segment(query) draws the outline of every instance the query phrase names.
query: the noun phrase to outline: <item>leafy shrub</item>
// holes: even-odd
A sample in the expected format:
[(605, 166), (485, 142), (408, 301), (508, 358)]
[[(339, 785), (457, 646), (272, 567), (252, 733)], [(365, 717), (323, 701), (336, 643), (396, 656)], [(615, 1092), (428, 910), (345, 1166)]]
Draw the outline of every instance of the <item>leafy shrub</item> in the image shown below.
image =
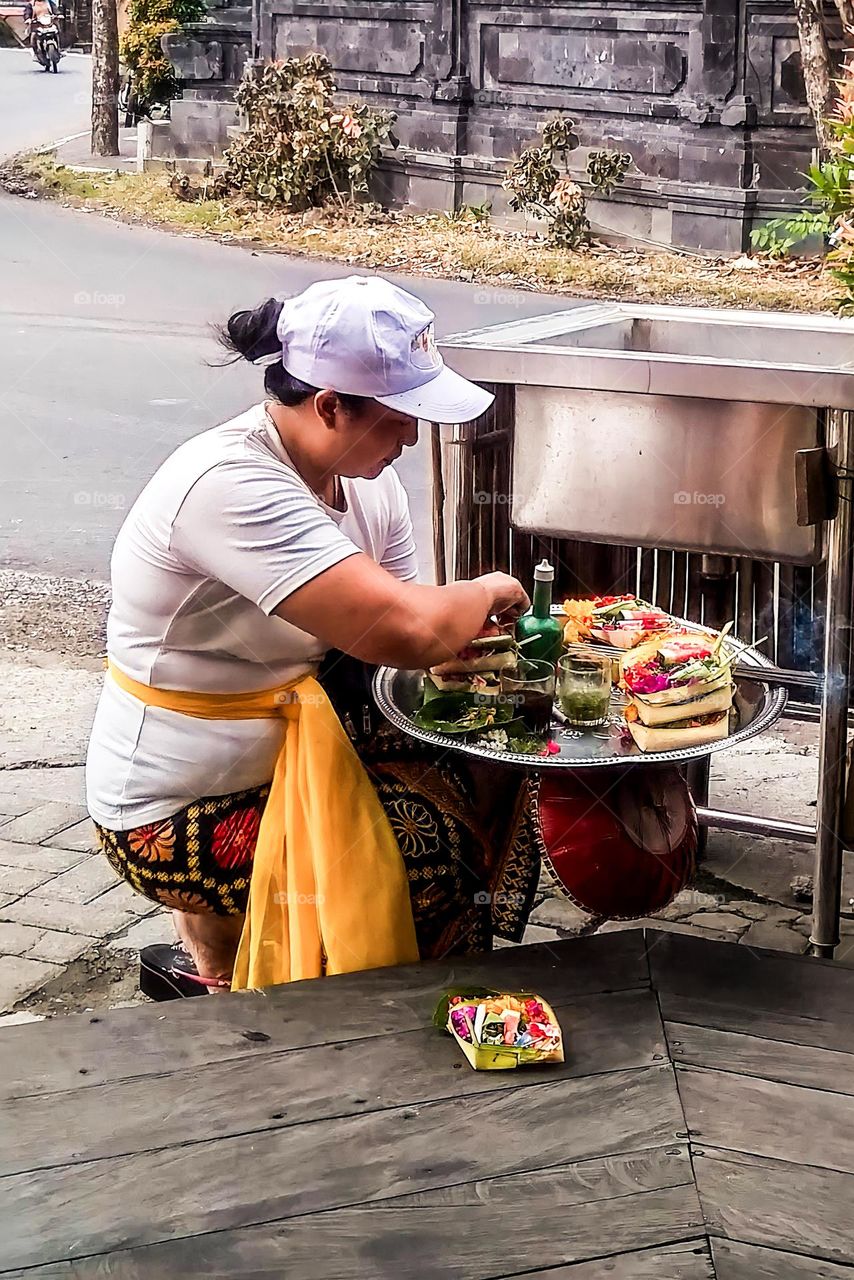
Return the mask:
[(379, 157), (382, 144), (388, 139), (397, 145), (391, 131), (396, 117), (390, 112), (376, 110), (365, 104), (338, 106), (333, 99), (336, 89), (329, 61), (323, 54), (313, 53), (304, 57), (247, 67), (236, 94), (236, 102), (245, 118), (246, 128), (225, 152), (223, 176), (227, 185), (252, 198), (293, 210), (322, 206), (330, 202), (351, 203), (368, 191), (368, 178)]
[[(547, 222), (549, 238), (555, 244), (573, 250), (588, 240), (590, 226), (586, 213), (586, 201), (582, 188), (569, 174), (568, 155), (580, 145), (572, 121), (559, 116), (545, 124), (542, 130), (542, 145), (527, 147), (509, 169), (502, 186), (510, 193), (510, 205), (513, 210), (543, 219)], [(631, 162), (631, 156), (607, 150), (590, 152), (586, 174), (594, 189), (607, 197), (622, 180)]]
[(133, 73), (136, 93), (139, 99), (152, 103), (165, 103), (177, 96), (180, 89), (172, 66), (162, 49), (160, 42), (163, 35), (179, 30), (182, 25), (202, 20), (205, 12), (205, 0), (131, 0), (129, 8), (129, 24), (120, 44), (120, 57)]
[(783, 256), (811, 237), (819, 237), (828, 248), (828, 258), (833, 274), (844, 287), (845, 293), (836, 301), (840, 311), (854, 311), (854, 64), (849, 62), (843, 68), (842, 77), (838, 83), (839, 96), (833, 113), (828, 122), (831, 140), (831, 154), (819, 164), (812, 164), (806, 175), (808, 190), (802, 208), (787, 217), (770, 220), (752, 232), (752, 242), (756, 248), (776, 256)]

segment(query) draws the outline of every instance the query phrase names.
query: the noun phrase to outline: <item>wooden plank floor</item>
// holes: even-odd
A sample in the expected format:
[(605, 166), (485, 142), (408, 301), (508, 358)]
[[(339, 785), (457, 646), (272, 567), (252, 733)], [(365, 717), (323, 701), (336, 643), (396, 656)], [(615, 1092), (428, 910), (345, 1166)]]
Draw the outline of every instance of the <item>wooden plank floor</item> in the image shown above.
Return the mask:
[[(196, 1277), (332, 1280), (546, 1280), (766, 1280), (854, 1277), (854, 970), (827, 963), (640, 929), (537, 947), (503, 949), (491, 957), (353, 975), (242, 996), (200, 999), (5, 1029), (0, 1037), (0, 1276), (60, 1279)], [(430, 1027), (431, 1009), (443, 988), (467, 981), (540, 992), (556, 1007), (566, 1035), (566, 1064), (497, 1074), (472, 1072), (449, 1037)]]

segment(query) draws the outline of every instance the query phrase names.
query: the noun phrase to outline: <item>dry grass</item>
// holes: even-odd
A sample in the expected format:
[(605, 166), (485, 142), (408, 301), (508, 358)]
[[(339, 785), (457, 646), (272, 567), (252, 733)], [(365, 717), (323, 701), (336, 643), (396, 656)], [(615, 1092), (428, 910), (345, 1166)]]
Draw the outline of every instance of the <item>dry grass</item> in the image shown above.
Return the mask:
[(315, 211), (307, 215), (287, 215), (229, 200), (181, 200), (170, 190), (170, 174), (82, 173), (41, 157), (30, 157), (5, 174), (7, 189), (16, 190), (22, 181), (42, 195), (72, 205), (94, 207), (121, 219), (303, 256), (337, 260), (365, 268), (393, 270), (514, 288), (560, 292), (582, 297), (811, 312), (832, 311), (839, 288), (821, 262), (718, 258), (685, 253), (617, 248), (597, 244), (579, 253), (553, 248), (531, 235), (500, 230), (485, 224), (443, 216), (361, 212), (355, 215)]

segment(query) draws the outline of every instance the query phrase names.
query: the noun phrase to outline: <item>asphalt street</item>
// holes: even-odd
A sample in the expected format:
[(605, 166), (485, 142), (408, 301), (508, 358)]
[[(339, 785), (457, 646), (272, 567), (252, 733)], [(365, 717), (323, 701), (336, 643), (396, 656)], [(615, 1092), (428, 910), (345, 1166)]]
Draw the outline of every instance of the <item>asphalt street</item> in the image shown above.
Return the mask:
[(58, 74), (45, 73), (25, 49), (0, 49), (0, 160), (15, 152), (39, 146), (83, 131), (89, 126), (90, 100), (91, 58), (71, 51), (62, 57)]
[[(312, 281), (350, 273), (346, 265), (310, 261), (125, 225), (98, 215), (33, 200), (0, 196), (0, 567), (106, 580), (112, 542), (126, 511), (158, 464), (185, 438), (229, 418), (262, 397), (262, 373), (244, 364), (223, 367), (212, 328), (236, 309), (249, 307), (271, 294), (297, 292)], [(399, 280), (435, 309), (439, 334), (540, 313), (573, 304), (554, 297), (402, 276)], [(0, 112), (6, 153), (52, 140), (55, 117), (44, 114), (41, 81), (29, 73), (26, 53), (0, 53)], [(396, 464), (411, 497), (424, 569), (430, 553), (428, 441), (424, 439)], [(83, 60), (68, 58), (56, 80), (74, 96), (83, 94)], [(67, 101), (60, 132), (75, 118)], [(11, 121), (2, 108), (4, 99), (15, 113)], [(29, 120), (29, 103), (38, 119)]]
[[(125, 512), (155, 468), (184, 439), (237, 413), (261, 397), (261, 373), (244, 364), (217, 368), (221, 356), (211, 329), (233, 310), (253, 305), (270, 294), (296, 292), (314, 280), (348, 273), (346, 266), (301, 260), (121, 225), (93, 214), (7, 197), (0, 205), (0, 565), (61, 574), (106, 577), (111, 544)], [(400, 280), (436, 311), (439, 334), (560, 308), (560, 299), (430, 280)], [(397, 464), (412, 501), (424, 553), (430, 544), (426, 494), (429, 453), (425, 439)]]

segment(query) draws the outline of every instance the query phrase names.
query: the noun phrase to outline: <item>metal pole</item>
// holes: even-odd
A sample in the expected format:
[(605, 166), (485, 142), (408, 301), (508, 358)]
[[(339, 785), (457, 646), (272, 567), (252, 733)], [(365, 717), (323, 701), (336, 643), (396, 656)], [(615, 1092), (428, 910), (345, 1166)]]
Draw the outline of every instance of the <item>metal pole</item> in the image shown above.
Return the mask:
[(769, 837), (814, 844), (816, 840), (816, 829), (810, 825), (723, 810), (712, 809), (698, 804), (696, 808), (698, 821), (701, 828), (710, 827), (754, 836)]
[(850, 471), (854, 461), (854, 413), (844, 411), (833, 414), (837, 424), (837, 456), (840, 497), (835, 520), (830, 524), (830, 542), (827, 566), (827, 599), (824, 680), (820, 732), (819, 783), (817, 805), (817, 835), (814, 874), (814, 909), (810, 942), (813, 956), (831, 958), (838, 943), (842, 869), (842, 836), (846, 778), (846, 747), (848, 716), (854, 565)]

